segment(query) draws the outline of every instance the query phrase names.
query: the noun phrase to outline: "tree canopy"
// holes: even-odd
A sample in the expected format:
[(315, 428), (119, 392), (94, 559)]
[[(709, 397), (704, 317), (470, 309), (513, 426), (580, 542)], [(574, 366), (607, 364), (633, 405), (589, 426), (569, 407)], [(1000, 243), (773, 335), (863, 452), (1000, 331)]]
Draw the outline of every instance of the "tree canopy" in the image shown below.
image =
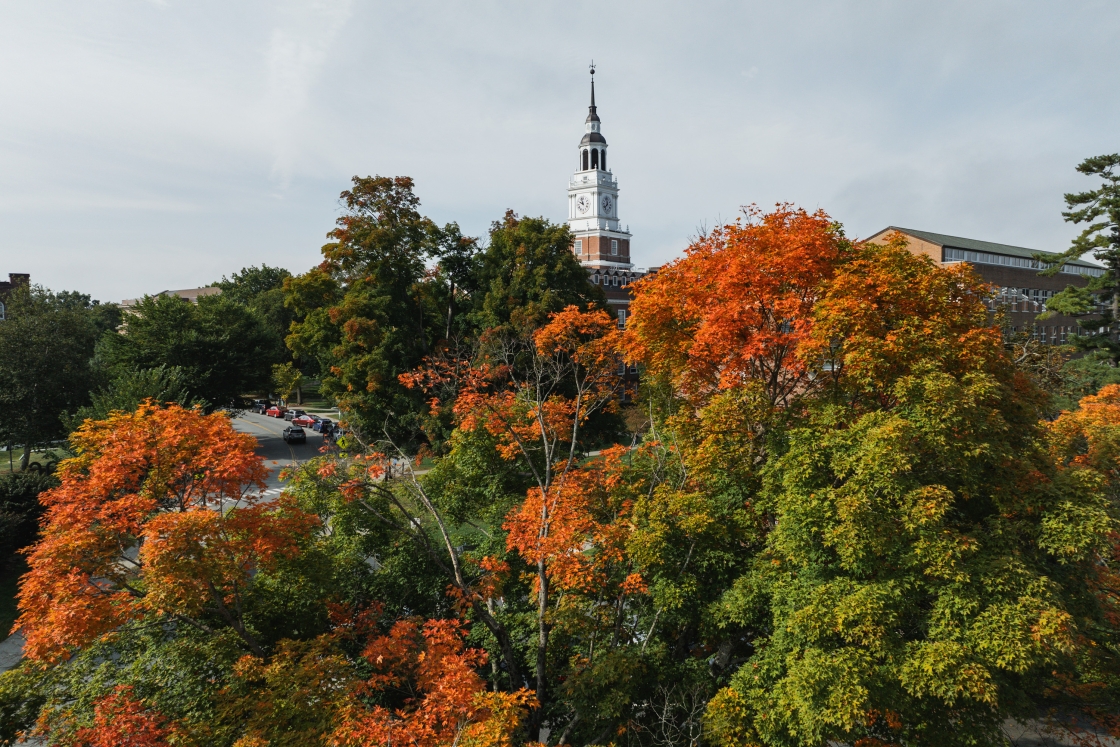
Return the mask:
[(124, 333), (103, 335), (98, 348), (99, 356), (116, 376), (161, 367), (178, 369), (190, 394), (207, 402), (210, 407), (225, 407), (249, 393), (267, 389), (270, 385), (271, 367), (275, 359), (275, 339), (259, 316), (247, 307), (221, 295), (200, 297), (197, 304), (172, 296), (144, 297), (131, 309), (125, 321)]
[(1105, 274), (1091, 279), (1086, 287), (1070, 286), (1047, 301), (1047, 310), (1084, 319), (1081, 325), (1093, 333), (1074, 340), (1082, 349), (1104, 349), (1114, 364), (1120, 360), (1120, 343), (1117, 339), (1117, 324), (1120, 320), (1120, 172), (1120, 153), (1086, 158), (1076, 169), (1084, 175), (1098, 177), (1102, 183), (1095, 189), (1064, 195), (1068, 210), (1062, 213), (1066, 221), (1076, 224), (1088, 224), (1074, 240), (1068, 250), (1057, 258), (1047, 258), (1054, 266), (1046, 272), (1052, 274), (1061, 269), (1062, 263), (1090, 253), (1105, 266)]
[[(0, 740), (30, 729), (57, 744), (312, 745), (665, 745), (1003, 745), (1012, 720), (1083, 738), (1120, 732), (1120, 385), (1106, 383), (1057, 416), (1036, 372), (1017, 362), (985, 304), (990, 289), (965, 265), (943, 267), (901, 245), (855, 242), (831, 216), (786, 205), (756, 210), (695, 240), (681, 258), (634, 284), (630, 323), (623, 332), (572, 272), (563, 228), (508, 215), (483, 249), (422, 217), (409, 180), (357, 179), (322, 266), (285, 282), (286, 298), (299, 318), (289, 342), (317, 361), (364, 430), (290, 471), (287, 489), (274, 503), (259, 498), (263, 466), (224, 415), (154, 402), (87, 421), (70, 440), (76, 456), (62, 464), (19, 597), (28, 660), (0, 678)], [(644, 432), (619, 444), (598, 423), (625, 406), (619, 363), (641, 365)], [(440, 421), (441, 450), (372, 433), (400, 411)]]
[(87, 402), (90, 390), (95, 383), (94, 350), (99, 335), (112, 323), (114, 314), (102, 314), (87, 296), (74, 293), (56, 294), (37, 286), (17, 286), (6, 299), (7, 317), (0, 325), (0, 406), (5, 414), (0, 420), (0, 435), (6, 443), (24, 445), (21, 467), (28, 468), (32, 446), (60, 439), (66, 436), (61, 416)]
[(428, 408), (416, 390), (406, 389), (397, 378), (420, 365), (422, 360), (446, 346), (472, 347), (484, 332), (514, 323), (533, 327), (545, 323), (549, 314), (572, 304), (587, 309), (602, 301), (602, 292), (593, 286), (570, 250), (571, 240), (567, 227), (538, 218), (519, 218), (511, 211), (491, 228), (489, 244), (480, 251), (475, 240), (463, 237), (455, 223), (440, 227), (419, 212), (420, 203), (410, 177), (354, 177), (353, 187), (340, 195), (345, 211), (322, 250), (324, 261), (311, 271), (285, 281), (288, 305), (297, 318), (287, 339), (289, 347), (302, 361), (312, 361), (322, 381), (321, 391), (338, 402), (351, 424), (367, 441), (389, 437), (404, 444), (423, 440)]

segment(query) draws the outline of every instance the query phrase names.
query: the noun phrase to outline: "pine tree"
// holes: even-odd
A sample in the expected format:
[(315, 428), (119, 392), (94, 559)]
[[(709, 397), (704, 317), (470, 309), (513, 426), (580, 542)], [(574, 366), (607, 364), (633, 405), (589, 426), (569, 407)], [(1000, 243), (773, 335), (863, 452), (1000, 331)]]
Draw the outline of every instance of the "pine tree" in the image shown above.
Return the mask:
[(1044, 274), (1052, 275), (1060, 271), (1063, 263), (1080, 257), (1089, 252), (1106, 267), (1105, 275), (1091, 279), (1087, 286), (1081, 288), (1070, 286), (1047, 302), (1048, 311), (1088, 319), (1082, 326), (1096, 328), (1098, 332), (1074, 340), (1083, 348), (1098, 348), (1106, 350), (1113, 361), (1120, 361), (1120, 330), (1117, 326), (1120, 315), (1120, 173), (1116, 173), (1120, 163), (1120, 153), (1087, 158), (1076, 168), (1081, 174), (1101, 177), (1102, 183), (1097, 189), (1064, 195), (1068, 209), (1062, 213), (1067, 222), (1089, 225), (1074, 240), (1069, 250), (1062, 254)]

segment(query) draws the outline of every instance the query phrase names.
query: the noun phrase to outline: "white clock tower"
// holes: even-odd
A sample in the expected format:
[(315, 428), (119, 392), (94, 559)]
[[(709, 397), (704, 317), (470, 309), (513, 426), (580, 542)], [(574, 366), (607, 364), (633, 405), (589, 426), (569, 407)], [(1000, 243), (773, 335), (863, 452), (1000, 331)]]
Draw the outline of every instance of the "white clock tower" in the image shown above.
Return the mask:
[[(596, 111), (594, 81), (592, 76), (591, 85), (591, 102), (585, 124), (585, 132), (579, 146), (577, 168), (570, 180), (568, 188), (569, 226), (574, 239), (573, 251), (592, 274), (593, 282), (598, 281), (601, 273), (608, 284), (613, 277), (615, 287), (627, 285), (636, 273), (631, 272), (630, 245), (631, 234), (619, 225), (618, 184), (608, 167), (607, 154), (607, 143), (601, 132), (600, 120)], [(594, 76), (595, 68), (592, 64), (590, 75)]]

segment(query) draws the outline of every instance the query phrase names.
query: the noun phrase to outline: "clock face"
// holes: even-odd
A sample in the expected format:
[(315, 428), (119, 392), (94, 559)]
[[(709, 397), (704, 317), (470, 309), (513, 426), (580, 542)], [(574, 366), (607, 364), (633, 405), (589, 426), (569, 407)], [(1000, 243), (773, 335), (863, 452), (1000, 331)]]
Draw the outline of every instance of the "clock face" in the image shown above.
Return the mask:
[(610, 214), (613, 206), (612, 198), (608, 195), (604, 195), (602, 198), (601, 203), (604, 214)]
[(581, 195), (577, 198), (576, 205), (577, 208), (580, 213), (586, 213), (589, 209), (591, 204), (589, 198), (585, 195)]

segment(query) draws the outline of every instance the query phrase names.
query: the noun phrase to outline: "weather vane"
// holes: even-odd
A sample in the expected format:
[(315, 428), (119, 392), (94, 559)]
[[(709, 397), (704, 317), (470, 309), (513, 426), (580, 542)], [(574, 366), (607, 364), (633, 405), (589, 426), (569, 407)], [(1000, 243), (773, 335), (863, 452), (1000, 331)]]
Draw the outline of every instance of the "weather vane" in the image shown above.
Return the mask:
[(590, 73), (592, 76), (596, 73), (595, 72), (596, 67), (594, 62), (593, 59), (589, 67), (590, 69)]

